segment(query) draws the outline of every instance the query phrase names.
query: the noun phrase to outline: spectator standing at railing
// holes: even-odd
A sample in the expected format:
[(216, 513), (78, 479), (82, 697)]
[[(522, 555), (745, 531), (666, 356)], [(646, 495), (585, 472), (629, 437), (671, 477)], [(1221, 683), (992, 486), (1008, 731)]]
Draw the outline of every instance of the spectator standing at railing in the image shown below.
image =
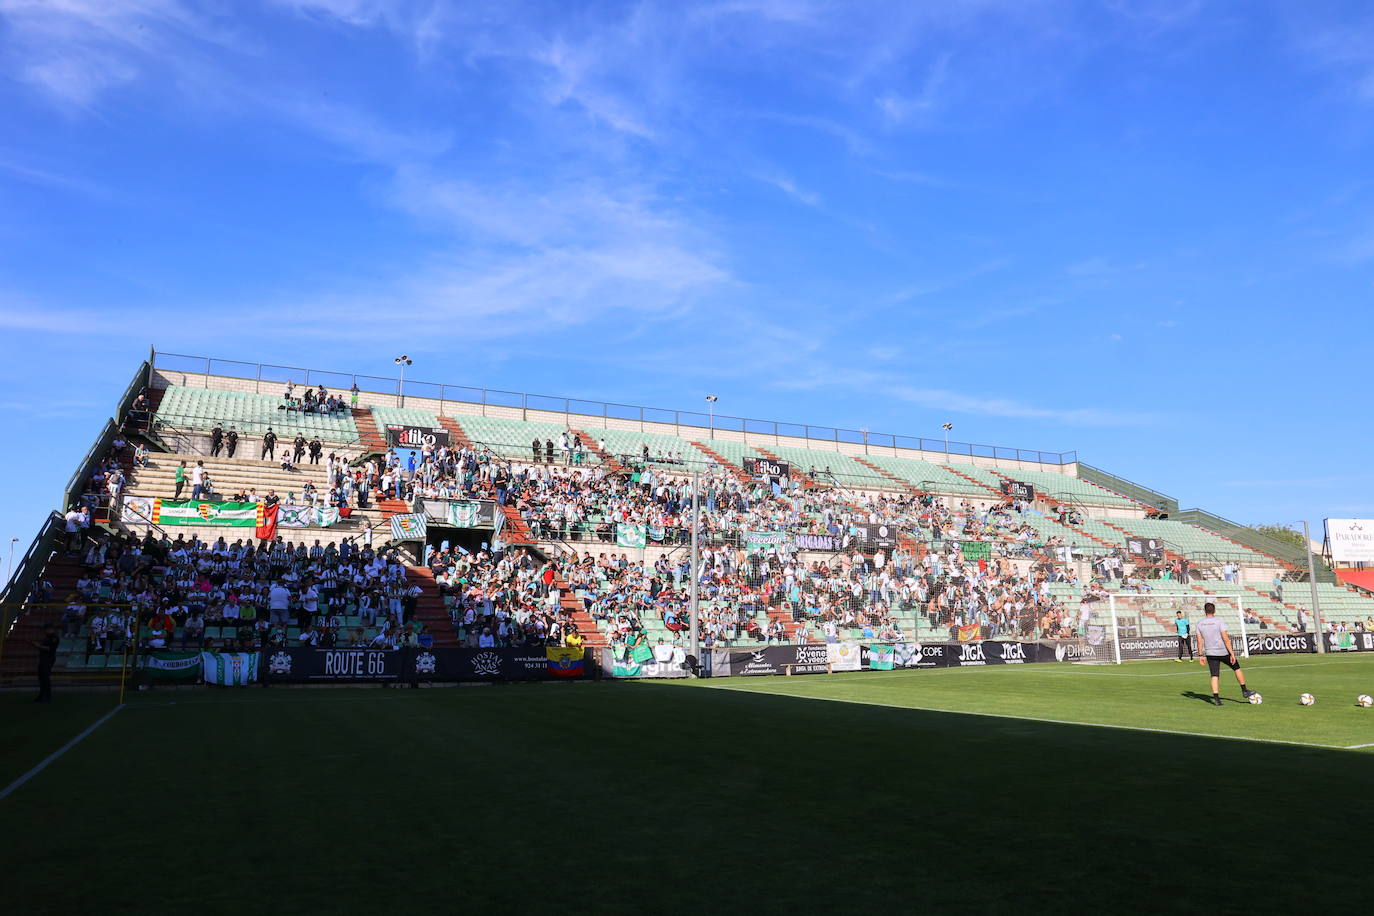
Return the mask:
[(211, 432), (211, 448), (209, 453), (211, 457), (217, 457), (221, 450), (223, 444), (224, 432), (221, 424), (217, 421)]
[(233, 458), (237, 447), (239, 435), (232, 424), (226, 436), (227, 450), (227, 458)]
[(299, 463), (303, 458), (306, 451), (306, 440), (302, 433), (298, 433), (294, 439), (291, 453), (293, 465)]
[(275, 460), (275, 452), (277, 437), (269, 425), (264, 435), (263, 442), (261, 460)]

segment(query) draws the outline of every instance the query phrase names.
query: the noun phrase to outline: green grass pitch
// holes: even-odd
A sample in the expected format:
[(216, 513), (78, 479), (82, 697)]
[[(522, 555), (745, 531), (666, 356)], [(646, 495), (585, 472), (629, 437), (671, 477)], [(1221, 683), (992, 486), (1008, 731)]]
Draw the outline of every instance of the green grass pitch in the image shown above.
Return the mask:
[[(161, 690), (131, 694), (128, 705), (0, 802), (4, 858), (0, 906), (13, 913), (283, 913), (764, 912), (1280, 912), (1357, 907), (1373, 824), (1374, 710), (1355, 707), (1355, 696), (1374, 692), (1374, 657), (1283, 656), (1249, 660), (1246, 670), (1264, 705), (1241, 704), (1235, 682), (1223, 680), (1224, 708), (1188, 696), (1207, 692), (1205, 672), (1196, 665), (1150, 662), (1111, 667), (1048, 665), (657, 683), (616, 682), (414, 690)], [(112, 708), (110, 694), (62, 694), (48, 707), (14, 694), (0, 700), (0, 787), (9, 785)], [(1302, 691), (1318, 697), (1310, 709), (1296, 704)]]

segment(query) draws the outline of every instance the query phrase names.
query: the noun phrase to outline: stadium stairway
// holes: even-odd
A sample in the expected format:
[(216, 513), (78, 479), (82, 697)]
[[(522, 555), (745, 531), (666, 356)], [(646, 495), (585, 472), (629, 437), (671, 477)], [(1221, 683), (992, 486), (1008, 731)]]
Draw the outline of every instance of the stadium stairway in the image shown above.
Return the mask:
[(743, 486), (748, 486), (752, 484), (752, 479), (738, 466), (729, 461), (716, 451), (699, 441), (691, 439), (690, 444), (712, 459), (720, 467), (726, 470)]
[(939, 465), (945, 470), (985, 490), (999, 498), (1003, 495), (998, 490), (979, 480), (961, 472), (949, 464)]
[(878, 475), (893, 482), (906, 491), (914, 495), (924, 495), (924, 492), (906, 480), (900, 478), (859, 456), (855, 455), (852, 457), (856, 462), (873, 471)]
[[(47, 605), (39, 607), (29, 606), (29, 611), (18, 619), (8, 634), (3, 634), (3, 645), (0, 649), (0, 686), (13, 686), (17, 683), (36, 683), (38, 649), (31, 644), (41, 639), (43, 627), (49, 623), (60, 624), (67, 598), (76, 591), (76, 583), (83, 571), (79, 560), (58, 549), (46, 564), (41, 578), (53, 584), (52, 599)], [(58, 679), (61, 671), (54, 671), (54, 680)]]
[(627, 469), (610, 454), (602, 450), (598, 444), (598, 439), (590, 435), (582, 429), (570, 427), (568, 431), (579, 437), (588, 450), (599, 457), (604, 467), (614, 473), (628, 473)]
[(473, 443), (462, 428), (454, 419), (444, 416), (439, 416), (438, 420), (442, 428), (449, 432), (451, 439), (451, 446), (454, 450), (474, 448)]
[(423, 593), (417, 598), (414, 619), (424, 624), (433, 637), (435, 648), (447, 648), (458, 647), (459, 643), (451, 619), (445, 606), (432, 570), (423, 566), (406, 566), (407, 580), (423, 589)]
[(372, 453), (383, 454), (387, 451), (386, 443), (376, 423), (371, 410), (367, 408), (353, 408), (351, 412), (358, 431), (363, 451), (363, 458)]
[(536, 543), (528, 526), (516, 507), (510, 504), (498, 505), (506, 519), (502, 533), (502, 538), (506, 543), (532, 546)]

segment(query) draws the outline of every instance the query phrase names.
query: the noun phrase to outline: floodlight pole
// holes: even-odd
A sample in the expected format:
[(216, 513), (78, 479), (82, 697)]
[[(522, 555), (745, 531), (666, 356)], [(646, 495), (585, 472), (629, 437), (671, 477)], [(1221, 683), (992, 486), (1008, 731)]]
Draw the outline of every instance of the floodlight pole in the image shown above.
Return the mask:
[(1326, 650), (1324, 635), (1324, 629), (1315, 574), (1315, 566), (1313, 554), (1311, 548), (1311, 540), (1308, 520), (1302, 521), (1307, 560), (1312, 607), (1316, 631), (1316, 649), (1319, 654), (1324, 654)]
[(699, 609), (698, 605), (699, 565), (700, 560), (699, 549), (699, 471), (694, 470), (692, 480), (692, 519), (691, 542), (691, 576), (689, 596), (690, 640), (690, 652), (700, 666)]

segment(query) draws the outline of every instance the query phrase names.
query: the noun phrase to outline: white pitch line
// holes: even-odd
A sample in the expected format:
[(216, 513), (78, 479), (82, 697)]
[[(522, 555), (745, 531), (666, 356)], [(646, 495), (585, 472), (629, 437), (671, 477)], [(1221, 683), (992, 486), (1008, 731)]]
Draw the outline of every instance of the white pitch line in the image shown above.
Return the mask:
[(115, 715), (120, 709), (124, 708), (124, 704), (119, 704), (63, 746), (54, 752), (29, 771), (18, 778), (0, 792), (0, 801), (6, 798), (32, 778), (37, 775), (49, 765)]
[(750, 694), (760, 694), (788, 698), (862, 705), (893, 709), (1027, 721), (1051, 724), (1092, 727), (1185, 736), (1329, 749), (1355, 749), (1374, 745), (1355, 745), (1351, 746), (1218, 734), (1107, 723), (1086, 722), (1019, 715), (969, 711), (917, 706), (908, 706), (838, 698), (811, 696), (752, 689), (725, 687), (713, 687), (709, 689)]

